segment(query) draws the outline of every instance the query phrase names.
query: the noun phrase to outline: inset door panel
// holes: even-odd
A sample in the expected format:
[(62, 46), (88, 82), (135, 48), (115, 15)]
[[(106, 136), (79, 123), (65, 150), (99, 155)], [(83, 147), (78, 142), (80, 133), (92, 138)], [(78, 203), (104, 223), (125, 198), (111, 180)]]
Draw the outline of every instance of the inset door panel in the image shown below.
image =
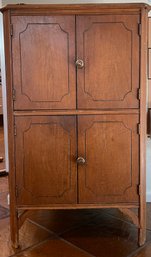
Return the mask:
[(138, 30), (139, 16), (135, 15), (131, 16), (127, 15), (98, 15), (94, 16), (77, 16), (77, 59), (82, 59), (84, 63), (83, 68), (77, 68), (78, 84), (78, 107), (81, 108), (126, 108), (138, 108), (139, 106), (138, 96), (139, 80), (139, 39)]
[(79, 203), (133, 203), (138, 201), (138, 192), (137, 192), (139, 181), (138, 182), (139, 174), (139, 136), (137, 132), (138, 115), (118, 115), (104, 115), (84, 116), (78, 117), (78, 155), (83, 157), (86, 161), (84, 164), (78, 164), (79, 199)]
[(67, 117), (60, 116), (46, 117), (30, 116), (32, 117), (16, 117), (16, 127), (17, 131), (16, 140), (16, 182), (18, 189), (17, 205), (24, 205), (28, 204), (37, 205), (64, 203), (76, 203), (77, 199), (76, 181), (77, 177), (75, 157), (76, 157), (76, 129), (75, 118), (71, 116)]
[(12, 19), (13, 28), (12, 45), (13, 67), (13, 82), (16, 93), (14, 105), (15, 109), (69, 109), (67, 108), (73, 109), (76, 107), (75, 88), (76, 87), (75, 78), (75, 16), (56, 16), (36, 17), (26, 16), (20, 17), (14, 16)]

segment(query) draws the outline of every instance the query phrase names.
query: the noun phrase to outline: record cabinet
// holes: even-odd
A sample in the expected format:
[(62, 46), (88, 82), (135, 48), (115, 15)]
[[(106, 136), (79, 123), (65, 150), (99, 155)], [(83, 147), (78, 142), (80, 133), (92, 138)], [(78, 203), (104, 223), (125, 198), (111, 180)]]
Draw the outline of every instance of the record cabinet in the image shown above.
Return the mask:
[(3, 8), (6, 68), (7, 97), (9, 140), (9, 163), (10, 167), (9, 180), (10, 184), (11, 236), (13, 246), (18, 248), (18, 231), (30, 210), (45, 209), (72, 209), (95, 208), (117, 208), (132, 219), (139, 229), (139, 245), (144, 244), (146, 231), (145, 213), (146, 209), (145, 190), (145, 149), (146, 127), (146, 75), (147, 53), (147, 24), (148, 6), (144, 4), (92, 4), (88, 5), (9, 5)]

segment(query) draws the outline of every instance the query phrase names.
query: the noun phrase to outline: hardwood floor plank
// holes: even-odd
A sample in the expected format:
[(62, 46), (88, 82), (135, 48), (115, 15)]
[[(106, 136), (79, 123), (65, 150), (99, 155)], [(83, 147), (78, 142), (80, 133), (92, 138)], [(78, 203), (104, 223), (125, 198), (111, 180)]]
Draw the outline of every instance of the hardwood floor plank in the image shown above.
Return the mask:
[[(44, 242), (36, 247), (34, 247), (30, 249), (19, 254), (14, 255), (12, 256), (25, 257), (46, 257), (50, 256), (55, 257), (96, 257), (92, 255), (83, 250), (79, 249), (75, 246), (59, 238), (51, 238), (51, 239), (45, 242)], [(10, 257), (12, 257), (11, 255)]]
[(140, 251), (141, 252), (137, 254), (132, 257), (150, 257), (151, 255), (151, 243), (149, 244), (148, 244)]

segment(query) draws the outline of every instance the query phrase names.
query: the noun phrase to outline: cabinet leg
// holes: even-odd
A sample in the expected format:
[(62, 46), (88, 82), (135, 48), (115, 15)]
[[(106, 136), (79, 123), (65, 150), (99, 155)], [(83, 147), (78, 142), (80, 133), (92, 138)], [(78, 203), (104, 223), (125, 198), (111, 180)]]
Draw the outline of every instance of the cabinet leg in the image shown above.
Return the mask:
[(18, 221), (18, 212), (16, 211), (13, 213), (11, 210), (10, 223), (10, 231), (11, 241), (12, 247), (16, 249), (19, 248), (19, 236)]
[(139, 246), (145, 245), (144, 244), (146, 240), (146, 229), (144, 229), (140, 228), (139, 231), (139, 238), (138, 243), (139, 241)]

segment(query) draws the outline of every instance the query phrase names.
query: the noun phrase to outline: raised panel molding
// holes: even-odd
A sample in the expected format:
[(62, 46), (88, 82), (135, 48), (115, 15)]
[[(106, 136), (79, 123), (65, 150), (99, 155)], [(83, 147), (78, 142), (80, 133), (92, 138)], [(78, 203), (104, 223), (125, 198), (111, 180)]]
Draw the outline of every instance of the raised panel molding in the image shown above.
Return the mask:
[[(102, 150), (98, 151), (96, 154), (100, 153), (100, 158), (104, 151), (106, 151), (106, 156), (108, 160), (109, 161), (105, 163), (105, 169), (107, 165), (108, 162), (110, 164), (110, 161), (113, 161), (113, 157), (115, 159), (114, 153), (111, 151), (109, 155), (110, 148), (116, 150), (111, 146), (112, 142), (116, 144), (116, 142), (117, 141), (120, 134), (120, 130), (121, 128), (121, 133), (123, 133), (123, 128), (125, 132), (126, 133), (125, 138), (123, 134), (121, 139), (126, 140), (127, 147), (125, 146), (126, 151), (128, 151), (129, 159), (129, 170), (125, 170), (126, 177), (125, 177), (124, 181), (120, 183), (120, 188), (118, 186), (118, 189), (114, 184), (117, 180), (113, 180), (113, 177), (111, 177), (111, 181), (109, 183), (106, 178), (103, 185), (103, 181), (100, 183), (102, 183), (102, 187), (108, 188), (107, 192), (112, 191), (109, 193), (103, 193), (101, 190), (101, 196), (121, 196), (125, 194), (128, 189), (132, 187), (132, 130), (125, 125), (123, 121), (94, 121), (89, 128), (86, 129), (84, 133), (85, 141), (85, 158), (87, 161), (87, 149), (88, 147), (90, 152), (90, 145), (88, 144), (89, 138), (90, 137), (91, 138), (91, 146), (93, 150), (92, 139), (93, 135), (95, 135), (94, 141), (97, 145), (98, 138), (99, 139), (97, 136), (99, 133), (102, 139), (102, 135), (104, 136), (104, 144), (108, 141), (109, 136), (110, 138), (110, 142), (107, 147), (107, 145), (101, 146)], [(96, 187), (93, 186), (93, 188), (89, 185), (88, 180), (88, 172), (90, 163), (86, 163), (88, 164), (85, 167), (85, 187), (89, 190), (95, 195), (99, 195), (99, 192), (96, 192)], [(120, 142), (117, 142), (118, 145), (119, 143), (118, 149), (115, 153), (117, 156), (117, 160), (120, 159), (121, 163), (121, 171), (118, 170), (117, 175), (118, 176), (123, 170), (124, 156), (122, 150), (121, 152), (122, 154), (119, 159), (120, 149), (120, 144), (122, 144), (121, 140)], [(98, 164), (96, 164), (95, 169), (95, 176), (101, 179), (101, 175), (96, 175)], [(102, 133), (99, 130), (98, 125), (100, 127), (104, 125), (105, 125), (106, 129), (105, 130), (104, 128)], [(110, 173), (112, 173), (111, 169), (111, 165), (110, 165), (110, 169), (108, 172), (107, 178), (110, 178)], [(114, 132), (111, 137), (111, 134), (107, 132), (109, 130), (116, 131), (117, 135)], [(121, 158), (123, 154), (123, 161), (121, 161)], [(88, 135), (91, 130), (91, 134), (90, 136)], [(96, 131), (92, 131), (96, 127)], [(103, 171), (102, 172), (105, 172), (104, 174), (103, 177), (106, 173), (107, 172)], [(103, 144), (103, 139), (101, 140), (102, 144)], [(92, 156), (90, 157), (91, 161), (92, 161)], [(116, 170), (114, 166), (114, 170), (116, 173)], [(118, 192), (117, 194), (116, 192), (116, 187)], [(121, 181), (122, 177), (118, 180)], [(114, 154), (111, 157), (110, 154)], [(103, 162), (102, 164), (103, 168), (104, 168)], [(99, 165), (101, 171), (101, 164), (100, 166)], [(97, 135), (96, 132), (99, 131)], [(93, 159), (93, 164), (95, 163)], [(125, 160), (128, 162), (128, 159)], [(123, 187), (122, 189), (121, 187), (122, 185)], [(92, 174), (91, 171), (90, 174)], [(89, 181), (90, 183), (90, 178)]]
[[(19, 33), (19, 37), (20, 59), (20, 63), (21, 67), (20, 71), (21, 83), (21, 93), (27, 97), (30, 102), (61, 102), (63, 98), (69, 94), (70, 94), (69, 81), (69, 36), (68, 32), (63, 29), (59, 23), (27, 23), (27, 25), (25, 29)], [(48, 70), (45, 70), (45, 73), (43, 77), (42, 76), (44, 74), (41, 74), (41, 79), (42, 83), (44, 79), (48, 84), (49, 81), (49, 85), (47, 85), (47, 89), (51, 89), (45, 97), (49, 97), (49, 99), (42, 99), (42, 95), (40, 93), (38, 96), (38, 91), (40, 83), (39, 81), (36, 81), (37, 85), (37, 96), (35, 96), (36, 92), (34, 92), (35, 94), (34, 95), (30, 95), (31, 91), (27, 89), (30, 88), (29, 89), (33, 86), (32, 79), (33, 69), (31, 69), (32, 66), (30, 66), (29, 62), (25, 61), (26, 56), (24, 55), (22, 59), (22, 52), (26, 51), (27, 49), (22, 47), (24, 41), (23, 38), (26, 34), (26, 38), (28, 38), (28, 54), (30, 51), (31, 47), (29, 47), (29, 38), (33, 37), (31, 44), (31, 46), (38, 44), (41, 39), (40, 37), (34, 38), (32, 31), (32, 26), (34, 26), (34, 32), (40, 28), (37, 27), (46, 27), (50, 29), (50, 33), (53, 33), (53, 41), (54, 39), (54, 34), (56, 37), (56, 42), (58, 42), (58, 38), (57, 38), (61, 32), (62, 36), (67, 43), (66, 48), (66, 65), (68, 66), (63, 68), (67, 68), (68, 72), (66, 79), (65, 92), (59, 91), (60, 95), (58, 95), (58, 91), (57, 89), (57, 94), (55, 97), (55, 86), (54, 84), (52, 89), (52, 86), (51, 81), (53, 81), (53, 68), (57, 70), (57, 67), (53, 66), (58, 49), (52, 49), (51, 54), (53, 54), (54, 55), (49, 57), (51, 58), (45, 58), (45, 61), (49, 59), (49, 64), (45, 62), (45, 66), (50, 65), (50, 61), (52, 63), (51, 66), (51, 72), (48, 73)], [(35, 62), (35, 71), (37, 70), (41, 71), (40, 67), (36, 69), (36, 65), (41, 65), (41, 67), (44, 66), (43, 60), (39, 64), (39, 59), (44, 57), (42, 53), (39, 53), (39, 56), (37, 56), (37, 49), (36, 51), (33, 58), (32, 57), (32, 50), (30, 56), (32, 64), (33, 66), (33, 62)], [(26, 77), (29, 81), (28, 82), (28, 88), (26, 89), (25, 90), (26, 85), (23, 85), (24, 81), (24, 77), (23, 70), (25, 70)], [(46, 33), (45, 37), (45, 42), (42, 43), (46, 43), (50, 41), (50, 37), (49, 33)], [(50, 55), (49, 52), (50, 49), (48, 48), (47, 54)], [(26, 65), (24, 68), (24, 63), (28, 64), (28, 68)], [(61, 54), (59, 54), (60, 61), (61, 63)], [(45, 50), (46, 46), (42, 48)], [(64, 69), (64, 76), (66, 74)], [(49, 79), (51, 73), (52, 80), (50, 77)], [(59, 69), (58, 71), (58, 77), (59, 75)], [(52, 94), (50, 98), (50, 93)], [(44, 29), (43, 28), (43, 32), (44, 34)], [(39, 51), (41, 50), (43, 49), (39, 49)], [(29, 73), (31, 73), (30, 77)], [(57, 75), (55, 78), (57, 79)], [(42, 40), (44, 37), (44, 35), (43, 36)], [(25, 45), (26, 47), (26, 42)], [(51, 49), (51, 44), (50, 47)], [(65, 57), (65, 52), (64, 55)]]
[[(92, 22), (90, 26), (83, 32), (83, 50), (85, 66), (84, 73), (84, 92), (90, 96), (93, 101), (102, 101), (106, 102), (111, 101), (123, 101), (128, 94), (132, 92), (132, 51), (133, 51), (132, 46), (132, 38), (133, 34), (131, 29), (127, 28), (124, 22)], [(86, 53), (91, 53), (91, 50), (89, 46), (89, 51), (85, 50), (86, 47), (85, 42), (89, 42), (84, 38), (86, 38), (86, 34), (90, 34), (96, 35), (97, 32), (95, 33), (96, 26), (99, 26), (101, 30), (101, 26), (105, 26), (106, 30), (103, 29), (103, 35), (105, 38), (107, 32), (112, 33), (110, 32), (116, 30), (118, 25), (119, 32), (120, 31), (122, 41), (123, 39), (122, 48), (113, 47), (118, 45), (119, 38), (115, 37), (114, 40), (115, 44), (112, 44), (112, 49), (106, 49), (109, 51), (101, 51), (101, 54), (108, 53), (107, 58), (106, 56), (107, 63), (103, 62), (102, 67), (103, 65), (104, 69), (100, 68), (100, 75), (97, 72), (97, 77), (101, 75), (103, 70), (103, 74), (106, 64), (106, 70), (108, 70), (109, 76), (105, 79), (107, 81), (112, 77), (111, 85), (114, 87), (117, 83), (113, 81), (114, 77), (112, 73), (117, 73), (120, 67), (117, 67), (116, 59), (119, 55), (120, 59), (122, 55), (126, 57), (122, 59), (122, 67), (121, 64), (121, 59), (118, 64), (120, 64), (121, 68), (121, 73), (125, 74), (126, 70), (129, 76), (125, 78), (127, 84), (127, 88), (122, 87), (122, 92), (115, 90), (114, 93), (119, 94), (114, 96), (113, 95), (113, 90), (107, 89), (107, 95), (103, 97), (105, 86), (101, 83), (101, 79), (99, 79), (100, 84), (97, 85), (97, 78), (95, 79), (95, 75), (94, 73), (93, 83), (89, 85), (89, 79), (90, 78), (86, 79), (86, 70), (88, 65), (89, 73), (91, 70), (91, 65), (94, 65), (94, 62), (90, 63), (87, 59)], [(97, 86), (103, 86), (103, 91), (99, 94), (95, 89), (96, 85)], [(125, 62), (125, 70), (123, 67), (125, 60), (125, 58), (129, 59), (129, 68)], [(114, 59), (110, 54), (114, 55), (115, 49), (117, 53)], [(123, 81), (119, 81), (118, 84), (120, 85), (125, 82), (123, 77)], [(100, 32), (100, 43), (102, 39)], [(118, 79), (122, 78), (118, 74)], [(91, 35), (87, 38), (92, 38), (92, 35)], [(101, 64), (101, 55), (99, 61)], [(109, 69), (109, 61), (111, 66)], [(97, 49), (98, 53), (99, 51), (98, 47)], [(105, 81), (104, 77), (102, 81)], [(125, 33), (127, 34), (125, 38)], [(127, 41), (127, 36), (129, 39)], [(105, 45), (103, 43), (103, 48)], [(102, 45), (100, 45), (101, 50)], [(114, 35), (114, 32), (111, 34)], [(111, 38), (110, 40), (114, 41)], [(122, 49), (125, 48), (125, 51)], [(121, 53), (118, 52), (121, 51)], [(128, 55), (129, 52), (129, 57)]]
[[(60, 155), (58, 160), (56, 160), (57, 156), (55, 153), (55, 149), (51, 148), (55, 145), (50, 142), (55, 140), (56, 146), (58, 141), (60, 147), (62, 150), (64, 145), (68, 145), (68, 155), (67, 153), (68, 159), (71, 155), (71, 145), (70, 132), (65, 129), (61, 123), (30, 123), (30, 126), (23, 133), (23, 154), (24, 152), (23, 159), (23, 186), (24, 190), (29, 192), (34, 197), (62, 197), (65, 192), (69, 191), (71, 187), (71, 164), (69, 159), (67, 160), (68, 164), (68, 169), (65, 178), (62, 178), (61, 174), (62, 173), (58, 173), (58, 182), (54, 181), (53, 183), (53, 176), (56, 175), (51, 173), (51, 167), (54, 161), (60, 168), (59, 162), (61, 162), (61, 150)], [(46, 183), (44, 169), (39, 165), (42, 164), (43, 168), (47, 166), (50, 173), (50, 193), (47, 186), (43, 186), (43, 182)], [(31, 141), (29, 142), (34, 144), (35, 146), (39, 137), (40, 141), (36, 148), (29, 148), (28, 144), (30, 137)], [(32, 179), (37, 179), (37, 183), (40, 182), (39, 188), (36, 183), (36, 191), (34, 193), (34, 182)], [(48, 141), (49, 143), (50, 156), (48, 151), (45, 152), (45, 146)], [(37, 176), (32, 177), (32, 168), (35, 173), (37, 168)], [(44, 140), (44, 135), (50, 133), (50, 137), (47, 137), (47, 141)], [(63, 182), (64, 188), (61, 188), (62, 183), (62, 179), (67, 179)], [(55, 170), (53, 167), (52, 172), (55, 173), (57, 172), (57, 166)], [(41, 145), (41, 150), (38, 155), (38, 149)], [(49, 178), (47, 173), (47, 179), (48, 179), (47, 183), (49, 183)], [(42, 139), (40, 139), (40, 135), (42, 132)], [(50, 155), (55, 154), (54, 158)], [(27, 182), (26, 176), (29, 177)], [(30, 159), (30, 157), (32, 161), (30, 164)], [(33, 164), (34, 160), (37, 162)], [(29, 179), (30, 174), (31, 175), (31, 179)], [(41, 178), (38, 179), (39, 174)], [(70, 181), (68, 181), (69, 176), (70, 177)], [(60, 135), (59, 140), (57, 137)], [(31, 158), (30, 155), (34, 155)], [(38, 156), (40, 158), (37, 158), (37, 154)], [(46, 187), (46, 192), (44, 191)], [(30, 149), (30, 152), (27, 150)], [(54, 190), (51, 188), (54, 187)], [(54, 194), (51, 192), (54, 191)], [(37, 139), (36, 135), (38, 135)], [(61, 135), (63, 135), (62, 137), (61, 139)], [(53, 135), (51, 134), (56, 133)], [(57, 184), (59, 187), (58, 189)], [(34, 152), (31, 151), (34, 150)], [(65, 165), (65, 163), (62, 164)], [(27, 142), (27, 147), (26, 145)]]

